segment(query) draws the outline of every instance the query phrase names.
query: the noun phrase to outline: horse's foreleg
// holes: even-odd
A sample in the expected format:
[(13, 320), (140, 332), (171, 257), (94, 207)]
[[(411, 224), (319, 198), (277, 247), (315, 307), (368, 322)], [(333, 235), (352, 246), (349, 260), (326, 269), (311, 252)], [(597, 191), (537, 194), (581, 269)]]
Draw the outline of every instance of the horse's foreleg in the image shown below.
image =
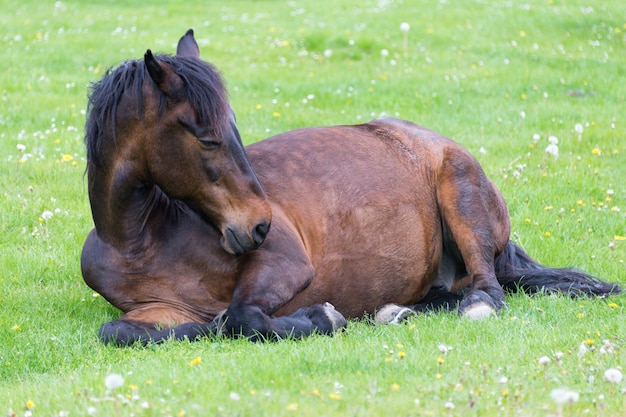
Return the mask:
[(244, 336), (256, 340), (268, 340), (278, 338), (300, 338), (308, 336), (314, 333), (331, 335), (346, 326), (346, 319), (329, 303), (323, 303), (301, 308), (289, 315), (276, 317), (267, 314), (258, 306), (243, 305), (239, 304), (231, 305), (221, 317), (217, 324), (219, 333), (229, 336)]
[(314, 278), (314, 269), (298, 235), (287, 230), (280, 223), (275, 222), (270, 235), (261, 248), (245, 255), (247, 259), (241, 259), (238, 281), (229, 306), (221, 318), (222, 333), (229, 335), (240, 335), (256, 338), (294, 337), (299, 338), (315, 333), (331, 334), (346, 325), (346, 319), (329, 303), (304, 306), (291, 314), (276, 316), (276, 312), (289, 303), (303, 290), (308, 287)]
[(193, 341), (199, 338), (217, 334), (218, 325), (214, 322), (210, 323), (186, 323), (172, 328), (164, 329), (160, 329), (151, 324), (127, 320), (119, 319), (112, 322), (106, 323), (100, 327), (98, 334), (101, 341), (106, 344), (111, 344), (121, 346), (128, 346), (136, 344), (145, 345), (152, 343), (160, 343), (169, 339), (182, 340), (186, 339)]
[(449, 152), (444, 159), (443, 169), (437, 191), (439, 204), (443, 223), (444, 245), (448, 245), (451, 253), (458, 253), (469, 275), (470, 288), (461, 301), (459, 307), (460, 313), (468, 317), (478, 319), (489, 316), (501, 308), (505, 304), (504, 292), (496, 277), (494, 267), (494, 259), (507, 245), (509, 233), (509, 218), (503, 198), (495, 187), (487, 178), (477, 162), (468, 154), (463, 152)]

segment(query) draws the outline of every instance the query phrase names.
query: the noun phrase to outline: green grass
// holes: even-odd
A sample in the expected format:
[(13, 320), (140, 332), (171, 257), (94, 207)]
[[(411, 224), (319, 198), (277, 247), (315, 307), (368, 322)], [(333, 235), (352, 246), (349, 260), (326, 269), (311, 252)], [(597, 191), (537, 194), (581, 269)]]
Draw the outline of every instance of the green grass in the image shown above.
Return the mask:
[[(117, 349), (97, 343), (96, 328), (120, 314), (85, 286), (80, 275), (79, 258), (84, 238), (93, 226), (87, 199), (83, 131), (87, 86), (124, 59), (141, 57), (147, 48), (170, 54), (186, 29), (194, 27), (204, 57), (223, 71), (243, 138), (248, 144), (281, 131), (304, 126), (359, 123), (384, 114), (406, 118), (454, 138), (474, 154), (508, 201), (515, 240), (541, 262), (553, 266), (575, 266), (609, 280), (625, 283), (626, 211), (624, 108), (626, 97), (626, 15), (621, 1), (609, 0), (593, 6), (581, 1), (533, 0), (524, 3), (499, 1), (298, 1), (162, 2), (118, 1), (0, 2), (0, 62), (4, 63), (0, 85), (0, 205), (0, 413), (46, 415), (173, 415), (437, 416), (590, 415), (624, 416), (626, 383), (611, 384), (602, 380), (605, 369), (625, 367), (626, 357), (625, 295), (606, 300), (571, 300), (566, 298), (511, 296), (500, 316), (477, 324), (449, 314), (423, 316), (396, 327), (373, 326), (365, 322), (351, 322), (347, 331), (337, 336), (256, 345), (242, 340), (205, 340), (195, 344), (170, 342), (157, 347)], [(579, 393), (579, 401), (560, 407), (550, 396), (551, 390), (563, 387)], [(108, 392), (103, 379), (113, 372), (124, 376), (124, 384), (113, 392)], [(549, 136), (558, 137), (559, 158), (545, 154)], [(410, 23), (406, 46), (399, 26), (403, 21)], [(551, 359), (546, 366), (537, 362), (543, 355)], [(44, 210), (54, 213), (47, 221), (41, 217)], [(581, 355), (580, 344), (592, 349)], [(439, 345), (453, 348), (443, 354)]]

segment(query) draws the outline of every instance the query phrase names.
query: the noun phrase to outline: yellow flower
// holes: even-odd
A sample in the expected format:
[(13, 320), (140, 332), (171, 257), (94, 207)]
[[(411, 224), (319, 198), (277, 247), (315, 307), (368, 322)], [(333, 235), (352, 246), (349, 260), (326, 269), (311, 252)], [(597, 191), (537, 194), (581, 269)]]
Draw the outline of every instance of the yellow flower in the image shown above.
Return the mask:
[(201, 361), (201, 357), (197, 357), (195, 358), (189, 362), (189, 365), (192, 367), (199, 364)]
[(579, 313), (575, 316), (580, 319), (585, 317), (585, 314), (583, 313)]
[(550, 236), (551, 238), (551, 233), (550, 231), (546, 231), (545, 233), (545, 237), (549, 238)]
[(65, 163), (66, 162), (73, 160), (73, 156), (68, 154), (64, 154), (62, 157), (62, 159)]
[(594, 344), (594, 340), (592, 339), (587, 339), (582, 342), (586, 344), (586, 345), (591, 346)]
[(553, 209), (553, 206), (551, 205), (547, 205), (549, 206), (544, 207), (544, 210), (548, 211)]
[(615, 235), (614, 238), (615, 241), (621, 241), (626, 240), (626, 237), (625, 236)]
[(398, 354), (398, 355), (400, 358), (404, 358), (406, 355), (404, 351), (400, 351)]
[(444, 360), (440, 355), (437, 359), (437, 363), (440, 365), (444, 363)]
[(400, 388), (400, 386), (396, 383), (395, 383), (391, 385), (391, 389), (394, 390), (399, 390)]
[(341, 395), (335, 393), (331, 393), (327, 396), (331, 399), (335, 400), (339, 400), (341, 399)]
[(17, 331), (21, 330), (21, 326), (17, 324), (15, 324), (12, 328), (13, 331)]
[(593, 148), (592, 153), (594, 155), (601, 155), (602, 153), (601, 149), (596, 146), (596, 147)]
[(296, 411), (298, 408), (298, 403), (291, 403), (287, 405), (286, 408), (289, 411)]
[(611, 302), (613, 303), (609, 303), (608, 306), (609, 307), (615, 309), (619, 307), (618, 304)]
[(35, 403), (31, 400), (30, 399), (26, 402), (25, 406), (27, 410), (30, 410), (34, 408), (35, 407)]

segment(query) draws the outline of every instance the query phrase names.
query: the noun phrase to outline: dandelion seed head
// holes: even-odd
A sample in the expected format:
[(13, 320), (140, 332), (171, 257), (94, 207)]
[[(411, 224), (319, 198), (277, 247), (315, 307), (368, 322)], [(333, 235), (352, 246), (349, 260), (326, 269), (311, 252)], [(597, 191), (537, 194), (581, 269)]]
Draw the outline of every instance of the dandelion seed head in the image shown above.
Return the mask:
[(114, 374), (110, 374), (105, 378), (104, 383), (107, 389), (112, 390), (114, 390), (124, 385), (124, 379), (120, 374), (112, 373)]
[(407, 33), (410, 29), (410, 25), (408, 23), (404, 22), (400, 24), (400, 29), (403, 33)]
[(566, 388), (558, 388), (552, 390), (550, 395), (553, 400), (558, 404), (573, 403), (577, 402), (579, 399), (579, 393), (570, 390)]
[(607, 382), (616, 384), (622, 381), (623, 376), (621, 371), (618, 369), (614, 368), (610, 368), (605, 371), (603, 378)]
[(547, 366), (550, 362), (550, 358), (546, 356), (541, 356), (538, 360), (538, 364), (542, 366)]
[(581, 134), (583, 133), (583, 125), (579, 123), (577, 123), (576, 125), (575, 123), (574, 129), (576, 133)]
[(46, 210), (41, 214), (41, 218), (46, 221), (51, 219), (53, 217), (53, 213), (50, 211)]
[(559, 155), (559, 149), (556, 143), (551, 143), (546, 147), (545, 152), (555, 158), (557, 158)]

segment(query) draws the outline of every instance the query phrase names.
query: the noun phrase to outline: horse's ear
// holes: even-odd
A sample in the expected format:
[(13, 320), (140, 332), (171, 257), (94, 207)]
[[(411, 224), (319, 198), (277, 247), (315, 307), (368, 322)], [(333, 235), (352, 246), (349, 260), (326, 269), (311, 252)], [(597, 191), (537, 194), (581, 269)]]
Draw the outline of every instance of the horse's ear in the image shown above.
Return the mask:
[(194, 33), (193, 29), (189, 29), (183, 37), (179, 40), (177, 48), (177, 56), (181, 56), (199, 58), (199, 48), (197, 43), (194, 37)]
[(178, 92), (180, 92), (184, 85), (182, 80), (169, 66), (160, 64), (156, 58), (153, 55), (149, 48), (144, 55), (144, 61), (148, 72), (153, 81), (156, 83), (160, 90), (170, 97), (175, 98)]

